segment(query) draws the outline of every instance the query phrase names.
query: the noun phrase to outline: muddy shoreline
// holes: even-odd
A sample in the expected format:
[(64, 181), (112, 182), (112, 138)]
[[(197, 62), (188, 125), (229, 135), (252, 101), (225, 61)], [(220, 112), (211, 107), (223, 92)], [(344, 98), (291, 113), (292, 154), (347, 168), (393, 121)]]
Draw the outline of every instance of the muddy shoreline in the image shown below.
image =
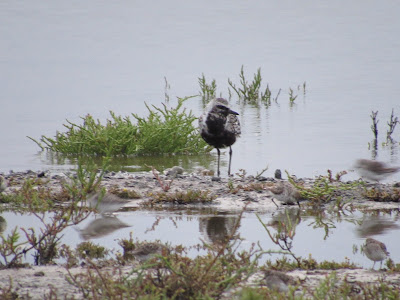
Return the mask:
[[(118, 172), (106, 172), (100, 184), (108, 190), (119, 192), (133, 193), (138, 195), (124, 206), (127, 208), (140, 206), (147, 201), (155, 194), (164, 192), (163, 186), (169, 185), (168, 194), (180, 191), (196, 190), (207, 191), (216, 198), (210, 203), (194, 204), (194, 206), (210, 206), (219, 210), (230, 211), (242, 210), (245, 205), (247, 210), (265, 211), (274, 210), (279, 206), (286, 205), (277, 201), (273, 202), (272, 197), (265, 187), (274, 185), (278, 180), (271, 177), (236, 176), (218, 178), (203, 174), (208, 174), (209, 170), (202, 170), (192, 173), (177, 174), (169, 169), (154, 176), (153, 172), (146, 172), (134, 173), (122, 171)], [(6, 174), (1, 174), (10, 184), (3, 193), (8, 193), (18, 190), (27, 179), (34, 180), (38, 187), (49, 189), (54, 194), (60, 192), (62, 184), (71, 184), (71, 174), (65, 173), (54, 173), (47, 171), (28, 171), (24, 172), (13, 172)], [(351, 200), (351, 204), (355, 205), (360, 209), (374, 210), (379, 209), (395, 209), (399, 207), (400, 198), (397, 202), (389, 201), (372, 201), (365, 196), (364, 187), (343, 191), (338, 189), (336, 196)], [(382, 192), (391, 190), (395, 187), (399, 189), (399, 183), (374, 184), (366, 183), (365, 188), (377, 188)], [(316, 178), (295, 179), (297, 183), (307, 188), (311, 187), (315, 182)], [(340, 187), (341, 181), (334, 181), (330, 184)], [(190, 207), (190, 204), (185, 204), (185, 207)]]
[[(130, 199), (123, 209), (127, 210), (141, 207), (156, 193), (164, 193), (163, 186), (170, 184), (169, 194), (180, 191), (197, 190), (208, 191), (215, 199), (209, 204), (188, 204), (183, 207), (209, 206), (221, 211), (240, 212), (244, 207), (251, 211), (273, 211), (283, 204), (278, 201), (273, 202), (270, 194), (264, 189), (258, 187), (272, 185), (277, 181), (273, 178), (260, 178), (261, 180), (248, 176), (216, 179), (205, 174), (204, 170), (197, 173), (188, 173), (178, 174), (169, 172), (161, 173), (156, 176), (151, 172), (136, 173), (122, 172), (109, 172), (104, 175), (101, 185), (110, 190), (128, 192), (135, 192), (139, 198)], [(43, 299), (44, 296), (54, 292), (60, 298), (67, 298), (84, 299), (78, 289), (70, 284), (66, 279), (67, 271), (64, 266), (48, 265), (50, 266), (32, 266), (25, 268), (0, 270), (0, 287), (6, 289), (12, 280), (12, 290), (22, 299)], [(41, 188), (48, 188), (54, 194), (60, 192), (62, 184), (68, 183), (70, 179), (66, 174), (28, 171), (15, 173), (1, 174), (8, 180), (9, 184), (4, 193), (11, 193), (21, 188), (23, 182), (27, 179), (35, 180)], [(383, 278), (387, 284), (400, 288), (400, 273), (390, 273), (383, 271), (361, 269), (340, 269), (335, 271), (340, 281), (345, 281), (352, 284), (372, 284)], [(350, 203), (345, 205), (353, 205), (362, 210), (399, 209), (399, 203), (393, 202), (376, 202), (368, 199), (363, 195), (364, 187), (351, 190), (341, 191), (340, 196), (352, 199)], [(286, 273), (298, 280), (304, 288), (314, 288), (333, 271), (321, 270), (296, 270)], [(260, 273), (255, 273), (249, 280), (248, 284), (252, 286), (257, 285), (262, 277)], [(304, 178), (297, 181), (306, 187), (311, 187), (316, 179)], [(69, 270), (74, 274), (85, 272), (85, 267), (76, 267)], [(380, 184), (379, 188), (382, 190), (394, 188), (392, 184)], [(179, 205), (167, 204), (169, 206), (179, 207)], [(129, 270), (130, 266), (125, 266), (124, 269)], [(258, 188), (253, 190), (257, 183)]]

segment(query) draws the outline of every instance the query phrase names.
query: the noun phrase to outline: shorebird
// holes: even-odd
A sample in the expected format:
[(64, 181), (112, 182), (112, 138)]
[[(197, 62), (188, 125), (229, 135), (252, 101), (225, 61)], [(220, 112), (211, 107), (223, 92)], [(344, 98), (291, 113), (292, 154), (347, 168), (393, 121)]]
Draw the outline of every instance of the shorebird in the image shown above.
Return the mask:
[(355, 164), (354, 167), (359, 173), (362, 177), (364, 177), (369, 180), (378, 182), (395, 173), (399, 171), (400, 167), (388, 167), (385, 163), (377, 161), (364, 159), (358, 159)]
[(270, 289), (276, 290), (279, 292), (288, 292), (289, 290), (288, 285), (295, 285), (295, 279), (290, 276), (282, 272), (273, 270), (266, 270), (264, 274), (264, 278), (266, 286)]
[(86, 201), (89, 207), (97, 209), (98, 212), (103, 215), (103, 214), (112, 213), (116, 211), (124, 205), (131, 201), (121, 198), (116, 195), (106, 192), (103, 196), (101, 192), (96, 192), (98, 193), (93, 193), (89, 195)]
[(383, 243), (371, 238), (367, 238), (366, 241), (364, 248), (364, 252), (367, 257), (371, 260), (374, 261), (372, 269), (377, 261), (381, 261), (381, 266), (379, 267), (382, 267), (382, 261), (388, 257), (389, 253), (384, 243)]
[(293, 204), (297, 203), (300, 207), (300, 205), (299, 201), (301, 200), (301, 196), (298, 190), (289, 182), (284, 182), (280, 181), (273, 186), (266, 189), (271, 193), (273, 197), (282, 202), (286, 204)]
[(160, 243), (154, 242), (145, 242), (141, 244), (135, 249), (126, 254), (129, 256), (127, 257), (131, 256), (135, 257), (139, 262), (143, 262), (148, 260), (151, 258), (155, 257), (156, 255), (160, 255), (164, 256), (168, 254), (169, 254), (170, 250), (167, 246)]
[(218, 166), (217, 170), (218, 178), (220, 175), (220, 149), (223, 148), (229, 147), (229, 160), (228, 175), (230, 175), (232, 154), (232, 150), (231, 146), (235, 143), (236, 139), (241, 133), (239, 121), (237, 117), (238, 113), (230, 109), (228, 101), (223, 98), (217, 98), (209, 103), (205, 112), (202, 116), (199, 117), (199, 121), (200, 133), (203, 139), (210, 145), (217, 149), (218, 157)]

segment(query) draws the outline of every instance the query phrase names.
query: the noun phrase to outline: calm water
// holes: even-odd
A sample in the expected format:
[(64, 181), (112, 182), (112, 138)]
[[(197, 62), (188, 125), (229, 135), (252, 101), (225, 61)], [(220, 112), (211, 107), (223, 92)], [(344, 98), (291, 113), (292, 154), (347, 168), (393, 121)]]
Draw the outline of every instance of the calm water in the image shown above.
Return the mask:
[[(228, 97), (228, 78), (239, 84), (238, 72), (243, 64), (249, 80), (260, 66), (266, 87), (267, 82), (275, 95), (282, 88), (278, 103), (267, 110), (238, 105), (232, 98), (234, 108), (240, 112), (243, 135), (234, 146), (233, 172), (245, 167), (249, 174), (254, 174), (268, 165), (270, 176), (277, 167), (299, 176), (310, 176), (325, 173), (328, 168), (338, 171), (350, 168), (357, 157), (372, 157), (367, 145), (372, 139), (370, 111), (379, 110), (379, 146), (377, 158), (395, 164), (400, 164), (398, 143), (391, 147), (382, 145), (392, 107), (400, 115), (399, 87), (400, 71), (400, 22), (398, 18), (400, 3), (393, 1), (340, 1), (332, 3), (313, 1), (297, 3), (248, 1), (241, 3), (226, 1), (203, 1), (192, 3), (177, 1), (150, 3), (95, 1), (2, 1), (0, 12), (0, 122), (2, 146), (0, 150), (0, 171), (36, 169), (63, 169), (71, 167), (68, 161), (58, 162), (47, 158), (47, 154), (37, 155), (39, 148), (26, 137), (54, 136), (57, 130), (62, 130), (65, 119), (75, 122), (88, 113), (102, 120), (107, 119), (109, 110), (126, 116), (133, 112), (146, 115), (144, 101), (158, 106), (164, 99), (164, 76), (172, 87), (168, 92), (172, 98), (198, 94), (199, 88), (197, 80), (203, 72), (208, 80), (217, 79), (218, 94)], [(304, 82), (307, 84), (305, 97), (300, 91), (294, 107), (289, 106), (288, 87), (295, 89)], [(203, 163), (199, 157), (187, 158), (187, 168), (206, 163), (206, 167), (215, 168), (215, 151), (213, 159)], [(186, 105), (198, 115), (203, 111), (199, 99), (194, 99)], [(130, 160), (121, 164), (141, 168), (142, 160)], [(164, 159), (159, 168), (175, 163)], [(392, 136), (399, 142), (400, 128)], [(399, 174), (391, 180), (400, 179)]]
[[(119, 239), (129, 239), (129, 233), (135, 240), (144, 241), (153, 241), (157, 240), (174, 245), (194, 246), (203, 240), (209, 243), (216, 243), (233, 232), (233, 228), (238, 219), (238, 214), (223, 213), (206, 209), (201, 211), (195, 210), (188, 210), (173, 212), (135, 211), (118, 213), (113, 217), (105, 219), (93, 215), (75, 227), (66, 229), (61, 242), (74, 247), (88, 238), (95, 243), (122, 253), (122, 249), (118, 244)], [(299, 224), (296, 228), (292, 251), (298, 256), (306, 258), (310, 254), (318, 261), (328, 260), (343, 261), (347, 258), (361, 266), (368, 268), (372, 267), (372, 262), (359, 252), (353, 253), (353, 246), (359, 247), (364, 244), (366, 237), (373, 237), (385, 243), (392, 258), (397, 263), (400, 259), (400, 245), (397, 241), (400, 233), (399, 212), (393, 212), (389, 214), (371, 214), (363, 215), (358, 212), (348, 213), (339, 217), (325, 212), (322, 221), (330, 227), (327, 233), (324, 227), (318, 226), (317, 218), (298, 211), (298, 208), (279, 209), (273, 213), (263, 213), (259, 216), (272, 232), (276, 232), (276, 222), (285, 220), (289, 216), (292, 221), (298, 220)], [(264, 250), (280, 250), (278, 246), (272, 243), (267, 233), (258, 220), (254, 212), (249, 212), (244, 214), (239, 226), (239, 234), (244, 240), (241, 245), (240, 249), (249, 249), (252, 243), (259, 243)], [(40, 227), (40, 223), (34, 215), (18, 215), (6, 212), (1, 215), (6, 221), (5, 235), (17, 226), (27, 228), (33, 227), (38, 231)], [(94, 226), (99, 233), (112, 227), (116, 230), (98, 235), (90, 234)], [(187, 254), (192, 257), (205, 253), (192, 249)], [(266, 259), (274, 260), (282, 255), (265, 255), (262, 261)], [(28, 254), (27, 260), (32, 260)]]

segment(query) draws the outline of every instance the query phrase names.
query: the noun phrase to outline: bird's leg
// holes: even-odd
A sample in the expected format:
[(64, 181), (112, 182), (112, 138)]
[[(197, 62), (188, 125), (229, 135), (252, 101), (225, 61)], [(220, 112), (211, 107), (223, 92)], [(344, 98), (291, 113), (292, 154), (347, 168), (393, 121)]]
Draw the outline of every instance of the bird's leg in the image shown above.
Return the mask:
[(231, 165), (232, 153), (232, 149), (230, 145), (229, 149), (230, 147), (229, 156), (229, 160), (228, 173), (228, 177), (230, 175)]
[(218, 157), (217, 172), (218, 177), (220, 177), (220, 152), (219, 148), (215, 148), (217, 149)]

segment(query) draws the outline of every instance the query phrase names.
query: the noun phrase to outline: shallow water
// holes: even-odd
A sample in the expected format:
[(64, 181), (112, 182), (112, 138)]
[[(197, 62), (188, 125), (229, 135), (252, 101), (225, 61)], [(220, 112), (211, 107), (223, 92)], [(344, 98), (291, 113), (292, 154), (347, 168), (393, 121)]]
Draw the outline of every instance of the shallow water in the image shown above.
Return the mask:
[[(54, 136), (57, 130), (62, 130), (65, 119), (80, 123), (80, 117), (88, 113), (104, 121), (109, 115), (108, 110), (124, 115), (132, 113), (146, 114), (144, 101), (158, 106), (164, 99), (164, 76), (172, 87), (167, 91), (171, 99), (197, 94), (199, 90), (197, 79), (203, 72), (208, 80), (217, 79), (218, 93), (228, 98), (228, 77), (238, 84), (240, 68), (243, 64), (249, 81), (259, 66), (262, 70), (264, 88), (268, 82), (274, 96), (282, 88), (278, 103), (269, 109), (238, 105), (232, 98), (233, 108), (240, 112), (243, 135), (234, 146), (233, 173), (244, 167), (249, 174), (254, 174), (268, 165), (270, 176), (277, 167), (302, 177), (325, 173), (328, 168), (335, 172), (350, 168), (356, 158), (374, 156), (367, 144), (372, 140), (370, 113), (379, 109), (379, 138), (377, 158), (399, 165), (399, 145), (383, 146), (388, 121), (392, 108), (399, 114), (400, 43), (397, 38), (400, 34), (400, 22), (397, 15), (400, 4), (395, 2), (362, 1), (322, 3), (261, 3), (257, 1), (242, 3), (204, 1), (187, 3), (175, 1), (154, 3), (66, 2), (55, 1), (27, 2), (2, 1), (0, 13), (0, 66), (2, 70), (0, 77), (0, 136), (2, 143), (0, 150), (0, 171), (36, 169), (69, 169), (75, 161), (54, 161), (45, 154), (37, 155), (38, 147), (26, 137)], [(186, 166), (189, 170), (198, 165), (215, 168), (216, 154), (213, 150), (212, 160), (189, 156)], [(125, 165), (143, 168), (143, 158), (116, 163), (115, 169)], [(203, 111), (200, 99), (194, 99), (186, 103), (198, 116)], [(158, 168), (175, 164), (175, 158), (151, 158), (159, 163)], [(290, 86), (298, 96), (293, 107), (289, 107), (288, 92)], [(296, 89), (306, 81), (306, 94)], [(400, 141), (398, 127), (392, 137)], [(226, 152), (222, 159), (226, 169), (227, 156)], [(399, 173), (390, 180), (400, 180)], [(349, 179), (358, 177), (350, 173)]]
[[(67, 228), (63, 233), (62, 243), (74, 246), (85, 240), (90, 240), (95, 243), (122, 253), (122, 249), (118, 244), (119, 239), (128, 239), (130, 233), (134, 239), (152, 241), (158, 240), (173, 245), (195, 246), (203, 240), (207, 243), (217, 243), (226, 236), (232, 234), (235, 225), (239, 218), (237, 213), (219, 212), (211, 209), (166, 211), (130, 211), (120, 212), (109, 218), (103, 218), (98, 215), (93, 215), (81, 223), (74, 227)], [(361, 266), (369, 269), (373, 263), (360, 252), (360, 248), (364, 243), (366, 237), (372, 237), (385, 243), (392, 258), (397, 263), (400, 259), (400, 246), (397, 242), (397, 238), (400, 232), (399, 211), (384, 214), (383, 212), (364, 215), (358, 212), (349, 213), (339, 216), (335, 214), (323, 213), (323, 218), (319, 219), (314, 216), (307, 215), (304, 211), (300, 212), (296, 207), (279, 209), (273, 213), (259, 213), (260, 217), (272, 233), (276, 231), (277, 221), (284, 220), (288, 217), (293, 221), (299, 220), (293, 242), (293, 252), (298, 256), (306, 258), (310, 255), (319, 262), (324, 260), (342, 262), (347, 258)], [(249, 249), (253, 243), (259, 243), (263, 250), (279, 250), (279, 246), (274, 245), (254, 212), (245, 212), (240, 222), (239, 236), (244, 239), (239, 249)], [(18, 226), (26, 229), (32, 227), (38, 230), (40, 223), (34, 215), (20, 215), (6, 211), (2, 216), (6, 221), (6, 228), (3, 234), (9, 234), (11, 230)], [(268, 259), (274, 260), (282, 256), (277, 254), (263, 256), (261, 263)], [(188, 255), (192, 257), (204, 253), (193, 248), (188, 251)], [(354, 254), (352, 246), (358, 246), (358, 251)], [(329, 227), (327, 231), (322, 222)], [(27, 261), (32, 261), (28, 254)], [(96, 231), (90, 230), (97, 226)], [(103, 225), (93, 225), (102, 222)], [(115, 230), (109, 230), (112, 226)]]

